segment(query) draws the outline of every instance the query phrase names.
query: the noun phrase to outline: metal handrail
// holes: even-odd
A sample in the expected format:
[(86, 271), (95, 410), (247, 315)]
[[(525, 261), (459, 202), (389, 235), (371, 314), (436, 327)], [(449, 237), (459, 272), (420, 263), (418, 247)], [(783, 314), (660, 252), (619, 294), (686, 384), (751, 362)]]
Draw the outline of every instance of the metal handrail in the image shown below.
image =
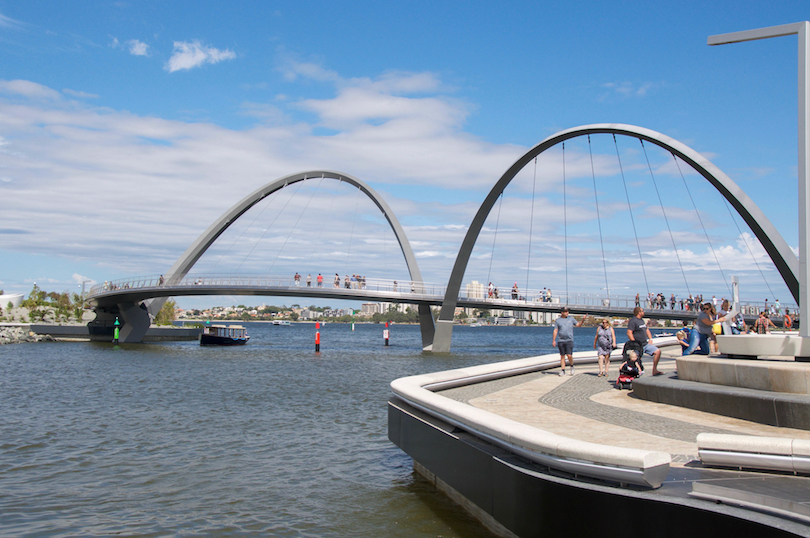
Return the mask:
[[(436, 283), (374, 278), (352, 282), (346, 287), (345, 276), (339, 278), (339, 286), (335, 286), (333, 277), (324, 277), (323, 285), (319, 288), (315, 277), (308, 287), (304, 276), (296, 284), (295, 277), (288, 275), (211, 274), (207, 275), (191, 274), (170, 285), (171, 275), (154, 275), (138, 276), (110, 281), (92, 286), (87, 297), (91, 299), (109, 293), (124, 290), (166, 287), (179, 288), (196, 286), (211, 287), (250, 287), (286, 289), (306, 288), (328, 290), (350, 290), (363, 293), (371, 298), (378, 293), (389, 297), (393, 294), (403, 297), (426, 298), (435, 299), (444, 297), (445, 285)], [(510, 287), (504, 293), (498, 290), (498, 297), (490, 296), (487, 287), (482, 286), (471, 293), (458, 296), (460, 300), (488, 302), (495, 309), (508, 310), (510, 305), (516, 306), (540, 303), (564, 305), (582, 310), (589, 308), (622, 311), (631, 310), (636, 306), (635, 295), (621, 295), (589, 293), (558, 294), (546, 289), (517, 290), (517, 299), (513, 298), (513, 291)], [(677, 297), (674, 308), (667, 297), (663, 309), (651, 304), (647, 297), (640, 297), (640, 305), (647, 311), (696, 312), (696, 305), (691, 309)], [(743, 314), (752, 315), (766, 308), (765, 302), (741, 301), (740, 306)], [(797, 313), (798, 307), (792, 303), (780, 303), (779, 311), (774, 313), (778, 316), (787, 310)], [(773, 304), (769, 303), (767, 308), (772, 309)]]

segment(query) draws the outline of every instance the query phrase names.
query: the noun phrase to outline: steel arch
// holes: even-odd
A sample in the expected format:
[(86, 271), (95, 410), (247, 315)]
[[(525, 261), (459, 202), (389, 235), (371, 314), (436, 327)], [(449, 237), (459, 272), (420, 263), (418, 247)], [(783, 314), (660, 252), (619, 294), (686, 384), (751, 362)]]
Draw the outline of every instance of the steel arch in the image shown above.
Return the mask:
[(521, 157), (502, 175), (485, 199), (475, 216), (462, 243), (449, 279), (436, 330), (433, 352), (449, 352), (453, 317), (462, 282), (474, 245), (489, 214), (501, 193), (517, 174), (534, 158), (548, 149), (569, 139), (590, 134), (618, 134), (636, 137), (654, 144), (676, 155), (707, 179), (732, 205), (743, 218), (768, 253), (795, 299), (799, 304), (798, 259), (766, 216), (735, 182), (707, 159), (694, 150), (674, 139), (650, 129), (624, 124), (591, 124), (561, 131), (547, 138), (532, 148)]
[[(281, 189), (298, 182), (313, 179), (329, 178), (348, 183), (358, 188), (375, 203), (389, 223), (397, 239), (405, 259), (411, 280), (420, 286), (423, 281), (414, 253), (400, 223), (388, 205), (377, 192), (364, 182), (350, 175), (334, 171), (317, 170), (297, 173), (280, 178), (257, 189), (235, 204), (201, 234), (178, 259), (166, 274), (166, 285), (172, 285), (182, 280), (192, 267), (213, 243), (226, 229), (253, 206), (268, 196)], [(420, 324), (422, 328), (423, 346), (429, 346), (433, 339), (433, 318), (428, 305), (419, 304)], [(157, 298), (148, 302), (148, 310), (151, 315), (155, 316), (165, 302), (166, 298)]]

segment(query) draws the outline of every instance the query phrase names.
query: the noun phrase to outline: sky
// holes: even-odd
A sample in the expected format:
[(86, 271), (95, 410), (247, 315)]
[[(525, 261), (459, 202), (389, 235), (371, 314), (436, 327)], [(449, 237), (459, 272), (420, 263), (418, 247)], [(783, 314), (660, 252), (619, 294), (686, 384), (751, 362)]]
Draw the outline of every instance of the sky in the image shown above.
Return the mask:
[[(557, 2), (326, 2), (250, 1), (236, 2), (15, 2), (0, 0), (0, 290), (27, 294), (35, 283), (48, 291), (76, 291), (107, 280), (162, 274), (213, 221), (251, 191), (280, 177), (310, 170), (336, 170), (367, 182), (386, 200), (406, 231), (426, 281), (444, 286), (467, 227), (495, 181), (529, 148), (560, 130), (595, 123), (625, 123), (659, 131), (700, 152), (741, 186), (797, 253), (797, 38), (793, 36), (717, 47), (706, 46), (710, 35), (802, 21), (810, 18), (807, 1)], [(652, 292), (728, 296), (730, 276), (739, 276), (742, 298), (793, 300), (758, 241), (706, 181), (660, 149), (626, 137), (593, 136), (550, 149), (524, 169), (505, 190), (479, 238), (465, 278), (499, 286), (612, 295)], [(376, 206), (345, 183), (316, 179), (280, 190), (237, 220), (191, 270), (197, 274), (363, 274), (369, 279), (409, 279), (397, 242)], [(180, 298), (181, 307), (257, 302), (256, 298)], [(262, 298), (268, 305), (292, 302), (283, 298)]]

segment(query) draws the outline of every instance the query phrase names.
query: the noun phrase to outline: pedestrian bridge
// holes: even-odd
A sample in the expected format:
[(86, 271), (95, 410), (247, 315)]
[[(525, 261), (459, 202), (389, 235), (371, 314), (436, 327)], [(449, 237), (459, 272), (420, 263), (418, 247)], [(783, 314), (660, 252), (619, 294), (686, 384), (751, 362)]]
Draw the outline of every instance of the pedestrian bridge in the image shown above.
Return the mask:
[[(192, 275), (172, 284), (166, 284), (161, 275), (154, 275), (113, 281), (91, 287), (88, 298), (92, 306), (104, 308), (123, 303), (137, 303), (159, 297), (202, 296), (267, 296), (364, 301), (381, 303), (422, 304), (438, 307), (442, 306), (446, 289), (443, 284), (424, 282), (403, 282), (373, 278), (346, 286), (344, 278), (337, 287), (332, 281), (319, 286), (314, 281), (309, 286), (304, 282), (296, 283), (294, 277), (275, 275)], [(508, 312), (542, 312), (559, 313), (566, 305), (573, 314), (587, 314), (599, 317), (631, 317), (636, 304), (634, 296), (604, 296), (596, 294), (546, 295), (545, 290), (518, 290), (517, 299), (509, 292), (508, 297), (490, 297), (484, 293), (473, 296), (459, 295), (457, 307)], [(679, 302), (673, 307), (658, 308), (642, 303), (646, 318), (676, 320), (693, 320), (696, 314), (694, 310), (681, 308)], [(762, 305), (744, 304), (744, 312), (759, 310)], [(757, 316), (748, 316), (751, 321)]]
[[(678, 171), (682, 164), (689, 166), (717, 190), (744, 221), (764, 249), (795, 300), (799, 300), (798, 258), (764, 214), (731, 179), (701, 155), (678, 141), (645, 128), (616, 124), (596, 124), (566, 130), (551, 136), (531, 149), (513, 164), (495, 184), (483, 202), (467, 230), (446, 285), (427, 283), (422, 277), (415, 255), (400, 223), (384, 200), (367, 183), (346, 174), (330, 171), (310, 171), (280, 178), (257, 189), (228, 210), (207, 229), (165, 273), (166, 277), (145, 277), (116, 281), (92, 288), (89, 298), (98, 315), (92, 325), (105, 327), (121, 316), (124, 323), (121, 333), (122, 342), (139, 342), (168, 296), (249, 295), (302, 297), (416, 304), (418, 309), (424, 349), (439, 352), (449, 352), (454, 315), (457, 307), (522, 311), (559, 312), (565, 305), (574, 313), (604, 316), (630, 317), (636, 304), (634, 296), (578, 294), (568, 289), (568, 233), (565, 227), (565, 262), (565, 293), (552, 295), (550, 302), (541, 290), (528, 289), (529, 271), (537, 261), (531, 258), (531, 232), (529, 238), (526, 286), (514, 295), (509, 289), (501, 291), (501, 297), (492, 296), (487, 292), (463, 293), (462, 286), (468, 263), (488, 217), (510, 182), (533, 160), (545, 151), (560, 144), (562, 151), (562, 183), (565, 187), (565, 142), (578, 137), (587, 137), (589, 149), (592, 134), (612, 135), (614, 146), (618, 135), (635, 139), (646, 158), (646, 142), (659, 147), (671, 156)], [(322, 182), (326, 179), (348, 183), (370, 199), (381, 212), (396, 237), (408, 271), (408, 282), (369, 279), (364, 286), (335, 287), (326, 276), (324, 286), (305, 286), (289, 277), (246, 275), (191, 275), (191, 268), (226, 229), (261, 200), (284, 188), (311, 180)], [(695, 312), (678, 308), (658, 308), (642, 303), (647, 318), (694, 320)], [(608, 274), (609, 261), (604, 250), (596, 178), (591, 165), (598, 235), (604, 272), (604, 290), (612, 289)], [(677, 265), (670, 269), (673, 273), (679, 269), (688, 290), (687, 272), (680, 261), (678, 246), (661, 201), (660, 205)], [(639, 238), (633, 225), (644, 287), (651, 292)], [(620, 151), (616, 145), (617, 166), (627, 191)], [(708, 244), (718, 266), (720, 261), (704, 228)], [(440, 306), (439, 319), (435, 319), (430, 306)], [(628, 196), (627, 211), (633, 221), (633, 208)], [(655, 185), (655, 174), (649, 166), (650, 179)], [(618, 271), (627, 271), (623, 263)], [(742, 308), (749, 316), (753, 311)]]

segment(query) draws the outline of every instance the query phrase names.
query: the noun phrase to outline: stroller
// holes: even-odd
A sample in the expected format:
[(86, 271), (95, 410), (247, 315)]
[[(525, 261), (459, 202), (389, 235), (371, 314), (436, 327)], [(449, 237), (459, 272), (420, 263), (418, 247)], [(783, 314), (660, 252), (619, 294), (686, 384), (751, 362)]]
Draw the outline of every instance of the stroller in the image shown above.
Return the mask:
[(636, 362), (638, 366), (638, 371), (633, 371), (633, 369), (628, 369), (627, 366), (623, 366), (619, 373), (619, 374), (616, 384), (617, 389), (628, 389), (632, 388), (632, 382), (636, 377), (640, 376), (644, 369), (642, 363), (643, 349), (643, 345), (637, 341), (627, 341), (624, 346), (622, 353), (623, 361), (628, 361), (628, 351), (632, 350), (635, 351), (637, 357)]

